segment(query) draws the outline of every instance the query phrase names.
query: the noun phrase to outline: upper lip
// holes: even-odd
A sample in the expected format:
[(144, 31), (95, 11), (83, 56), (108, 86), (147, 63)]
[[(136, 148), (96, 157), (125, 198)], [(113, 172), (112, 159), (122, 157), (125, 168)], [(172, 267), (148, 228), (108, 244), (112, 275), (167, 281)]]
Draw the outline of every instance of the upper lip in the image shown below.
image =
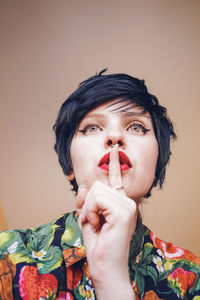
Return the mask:
[[(121, 151), (118, 152), (119, 156), (119, 160), (121, 164), (126, 164), (131, 168), (132, 165), (131, 164), (129, 159), (125, 153)], [(106, 154), (101, 158), (101, 160), (99, 162), (98, 166), (100, 166), (104, 164), (109, 164), (110, 158), (110, 152)]]

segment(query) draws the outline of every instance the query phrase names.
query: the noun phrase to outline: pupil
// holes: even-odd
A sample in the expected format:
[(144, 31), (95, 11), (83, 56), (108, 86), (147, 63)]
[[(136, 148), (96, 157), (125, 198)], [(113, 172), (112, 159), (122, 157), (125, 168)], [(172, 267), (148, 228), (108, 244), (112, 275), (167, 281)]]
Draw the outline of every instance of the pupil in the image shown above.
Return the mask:
[(133, 130), (134, 130), (138, 132), (139, 130), (139, 126), (135, 125), (133, 126)]

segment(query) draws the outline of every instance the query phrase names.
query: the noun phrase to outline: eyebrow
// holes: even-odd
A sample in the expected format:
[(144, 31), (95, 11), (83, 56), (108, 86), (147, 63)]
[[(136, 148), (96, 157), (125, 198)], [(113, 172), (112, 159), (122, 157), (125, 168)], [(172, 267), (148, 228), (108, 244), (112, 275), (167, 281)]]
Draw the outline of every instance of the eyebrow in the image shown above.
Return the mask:
[[(134, 111), (129, 111), (123, 110), (125, 111), (119, 111), (117, 112), (116, 110), (116, 113), (120, 113), (124, 116), (127, 117), (138, 116), (142, 117), (151, 118), (151, 116), (146, 114), (148, 114), (148, 112), (143, 110), (141, 111), (135, 112), (137, 111), (132, 112)], [(95, 118), (106, 117), (104, 112), (92, 113), (92, 112), (88, 114), (89, 115), (84, 118), (84, 119)]]
[(120, 113), (128, 117), (129, 116), (135, 116), (133, 115), (140, 116), (146, 116), (144, 115), (149, 113), (145, 110), (145, 109), (141, 107), (142, 108), (137, 110), (134, 109), (137, 108), (141, 106), (132, 106), (124, 105), (122, 106), (117, 108), (110, 111), (113, 112)]
[(124, 110), (123, 112), (123, 110), (118, 112), (120, 113), (126, 116), (126, 117), (137, 116), (145, 117), (149, 118), (151, 117), (150, 115), (146, 115), (149, 113), (148, 112), (143, 110), (141, 111), (136, 112), (136, 111), (133, 112)]
[(90, 112), (92, 113), (88, 113), (88, 115), (83, 118), (86, 119), (91, 118), (98, 117), (96, 118), (103, 116), (105, 116), (104, 113), (98, 112), (100, 113), (94, 113)]

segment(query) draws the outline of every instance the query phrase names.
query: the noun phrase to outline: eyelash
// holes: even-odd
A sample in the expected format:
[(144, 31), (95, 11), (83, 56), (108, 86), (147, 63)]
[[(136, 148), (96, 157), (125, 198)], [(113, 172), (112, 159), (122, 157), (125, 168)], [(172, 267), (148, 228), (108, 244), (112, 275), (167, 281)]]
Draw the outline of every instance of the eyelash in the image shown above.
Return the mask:
[(86, 134), (87, 130), (91, 128), (92, 127), (97, 127), (102, 130), (98, 125), (94, 124), (89, 124), (83, 129), (78, 131), (84, 134)]
[(132, 127), (133, 126), (137, 126), (142, 130), (143, 134), (145, 134), (149, 131), (151, 130), (149, 129), (148, 129), (143, 125), (142, 124), (137, 122), (135, 122), (131, 123), (128, 127), (128, 129)]
[[(143, 134), (145, 134), (149, 131), (151, 130), (149, 129), (148, 129), (142, 125), (143, 124), (136, 122), (134, 122), (130, 124), (129, 125), (127, 129), (129, 129), (133, 126), (137, 126), (141, 129)], [(101, 127), (95, 124), (89, 124), (83, 129), (78, 131), (85, 135), (90, 128), (95, 127), (101, 130), (99, 131), (102, 131), (102, 129), (100, 128)], [(97, 131), (92, 131), (95, 132)]]

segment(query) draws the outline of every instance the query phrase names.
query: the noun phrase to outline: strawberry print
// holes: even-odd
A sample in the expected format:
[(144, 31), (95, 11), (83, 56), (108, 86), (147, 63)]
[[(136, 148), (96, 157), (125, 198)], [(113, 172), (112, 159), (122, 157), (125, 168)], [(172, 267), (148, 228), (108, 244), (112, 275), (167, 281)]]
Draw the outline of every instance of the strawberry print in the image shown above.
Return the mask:
[(45, 299), (55, 299), (55, 297), (57, 289), (57, 279), (51, 274), (39, 274), (37, 269), (35, 266), (25, 265), (21, 270), (21, 271), (19, 279), (19, 286), (20, 294), (23, 300), (34, 300), (42, 298)]

